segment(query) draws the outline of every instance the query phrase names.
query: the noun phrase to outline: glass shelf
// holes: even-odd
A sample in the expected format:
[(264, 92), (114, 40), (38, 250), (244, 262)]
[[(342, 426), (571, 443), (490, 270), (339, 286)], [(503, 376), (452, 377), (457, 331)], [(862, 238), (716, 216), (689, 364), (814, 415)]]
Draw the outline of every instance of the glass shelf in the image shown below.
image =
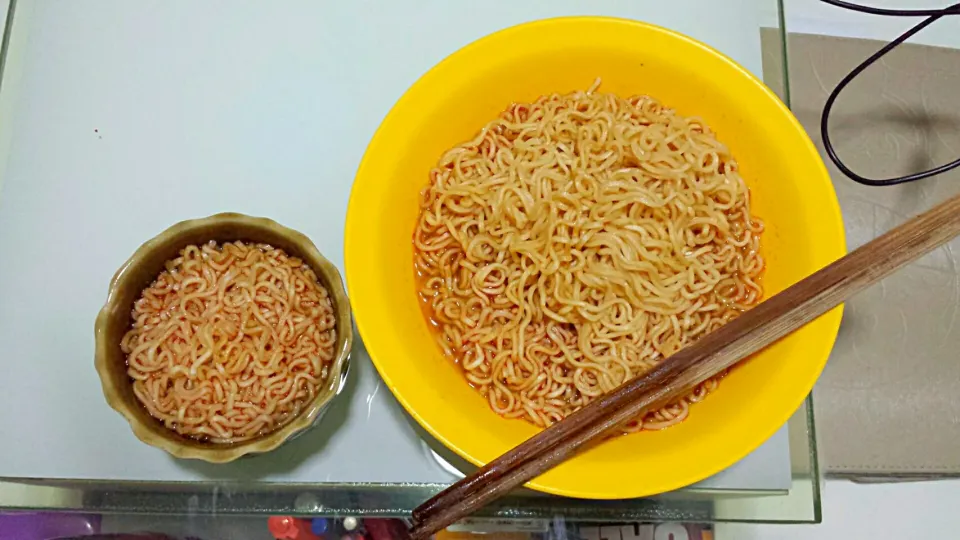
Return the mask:
[[(438, 483), (277, 483), (218, 481), (190, 482), (155, 482), (72, 480), (49, 478), (0, 478), (0, 509), (110, 513), (142, 513), (192, 515), (305, 515), (405, 517), (419, 504), (446, 486)], [(481, 516), (516, 519), (563, 519), (582, 521), (650, 521), (812, 523), (820, 520), (820, 472), (818, 468), (812, 404), (810, 397), (788, 422), (792, 480), (791, 488), (778, 492), (758, 492), (727, 490), (685, 489), (651, 498), (613, 501), (595, 501), (561, 498), (525, 491), (504, 499), (482, 511)], [(762, 69), (768, 84), (789, 104), (783, 6), (778, 0), (744, 3), (759, 22), (756, 38), (758, 48), (762, 40)], [(32, 25), (29, 3), (12, 1), (0, 59), (0, 115), (6, 119), (14, 106), (25, 48), (37, 45), (27, 38), (27, 27)], [(5, 170), (8, 152), (16, 135), (0, 129), (0, 170)], [(9, 432), (6, 444), (18, 444)], [(690, 28), (677, 28), (699, 38)], [(58, 451), (71, 452), (69, 444)], [(584, 2), (581, 11), (588, 11)]]
[[(0, 508), (8, 510), (75, 511), (94, 513), (145, 513), (199, 515), (311, 515), (383, 517), (406, 517), (419, 504), (445, 487), (441, 484), (285, 484), (224, 482), (168, 483), (81, 481), (7, 478), (0, 481)], [(563, 498), (527, 492), (502, 499), (481, 512), (478, 516), (519, 519), (551, 519), (558, 516), (575, 521), (646, 521), (812, 523), (820, 521), (819, 470), (817, 460), (812, 408), (809, 397), (788, 423), (792, 465), (792, 487), (780, 494), (684, 489), (654, 497), (634, 500), (596, 501)]]

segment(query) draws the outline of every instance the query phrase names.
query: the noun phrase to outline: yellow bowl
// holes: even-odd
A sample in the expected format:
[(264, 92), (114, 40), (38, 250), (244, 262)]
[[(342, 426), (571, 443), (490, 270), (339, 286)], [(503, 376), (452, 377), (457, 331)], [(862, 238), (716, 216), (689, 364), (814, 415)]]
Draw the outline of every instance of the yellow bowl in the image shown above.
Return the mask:
[[(598, 76), (603, 78), (602, 90), (625, 96), (647, 93), (686, 116), (700, 116), (731, 149), (753, 194), (753, 213), (767, 223), (761, 246), (768, 265), (763, 281), (767, 295), (774, 294), (839, 257), (846, 251), (837, 197), (819, 155), (799, 123), (772, 92), (740, 66), (718, 52), (690, 38), (649, 24), (605, 18), (580, 17), (547, 20), (517, 26), (481, 39), (448, 57), (414, 84), (388, 114), (367, 149), (353, 187), (346, 221), (345, 258), (347, 282), (358, 327), (371, 357), (386, 384), (409, 413), (439, 441), (474, 464), (483, 465), (534, 434), (536, 429), (524, 421), (502, 419), (466, 382), (458, 367), (442, 356), (421, 313), (414, 285), (412, 235), (419, 209), (419, 192), (428, 183), (428, 172), (445, 150), (471, 137), (512, 102), (533, 100), (540, 95), (588, 88)], [(702, 404), (694, 405), (687, 421), (665, 430), (611, 438), (531, 481), (527, 487), (559, 495), (602, 499), (639, 497), (681, 488), (718, 472), (747, 455), (786, 422), (812, 388), (827, 359), (841, 320), (839, 307), (734, 369)]]

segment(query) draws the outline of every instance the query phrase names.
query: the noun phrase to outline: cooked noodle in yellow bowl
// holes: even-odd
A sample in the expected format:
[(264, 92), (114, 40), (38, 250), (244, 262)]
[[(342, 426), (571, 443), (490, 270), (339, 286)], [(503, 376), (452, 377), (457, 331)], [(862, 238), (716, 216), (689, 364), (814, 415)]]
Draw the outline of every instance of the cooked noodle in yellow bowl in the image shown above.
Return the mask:
[[(678, 34), (642, 23), (600, 18), (570, 18), (536, 22), (499, 32), (458, 51), (419, 80), (395, 106), (372, 141), (358, 173), (350, 203), (346, 231), (346, 270), (356, 319), (371, 357), (388, 386), (411, 415), (441, 442), (474, 464), (483, 464), (642, 372), (771, 295), (842, 255), (845, 245), (835, 194), (816, 150), (785, 106), (753, 76), (712, 49)], [(592, 498), (639, 497), (682, 487), (722, 470), (757, 447), (795, 412), (825, 363), (840, 321), (838, 308), (718, 379), (707, 380), (683, 397), (631, 420), (622, 432), (529, 483), (530, 487), (556, 494)]]

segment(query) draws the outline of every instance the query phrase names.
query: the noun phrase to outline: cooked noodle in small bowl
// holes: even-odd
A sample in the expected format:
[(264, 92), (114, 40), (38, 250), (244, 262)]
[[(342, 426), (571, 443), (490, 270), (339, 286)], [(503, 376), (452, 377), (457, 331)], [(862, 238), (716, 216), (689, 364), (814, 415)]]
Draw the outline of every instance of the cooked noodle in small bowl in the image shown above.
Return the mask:
[(224, 463), (245, 454), (269, 451), (316, 422), (344, 383), (352, 338), (349, 307), (338, 272), (305, 236), (266, 219), (221, 213), (213, 217), (179, 223), (143, 245), (118, 272), (111, 285), (108, 301), (98, 317), (96, 365), (108, 403), (125, 417), (139, 438), (178, 456)]

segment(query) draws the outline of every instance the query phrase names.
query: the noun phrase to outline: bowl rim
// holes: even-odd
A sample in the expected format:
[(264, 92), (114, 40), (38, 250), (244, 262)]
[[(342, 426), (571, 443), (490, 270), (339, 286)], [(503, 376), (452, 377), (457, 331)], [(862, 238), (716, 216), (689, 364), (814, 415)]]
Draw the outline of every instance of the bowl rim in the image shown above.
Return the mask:
[[(364, 177), (373, 159), (373, 149), (382, 145), (386, 129), (397, 112), (413, 100), (413, 94), (464, 54), (483, 47), (489, 42), (514, 34), (548, 26), (584, 23), (599, 23), (633, 27), (648, 32), (660, 33), (699, 49), (719, 60), (759, 90), (776, 106), (784, 121), (802, 140), (802, 151), (812, 158), (813, 166), (818, 169), (817, 180), (825, 181), (832, 196), (823, 201), (822, 217), (837, 225), (837, 236), (832, 242), (841, 255), (846, 252), (846, 241), (839, 205), (827, 169), (808, 134), (787, 106), (757, 77), (728, 56), (701, 41), (662, 26), (636, 20), (603, 16), (566, 16), (530, 21), (505, 28), (484, 36), (454, 51), (424, 73), (409, 87), (388, 112), (372, 137), (357, 169), (356, 178)], [(525, 487), (560, 496), (591, 499), (618, 499), (643, 497), (675, 490), (704, 479), (731, 466), (758, 447), (786, 423), (812, 389), (827, 360), (839, 329), (843, 309), (842, 305), (821, 316), (827, 327), (829, 337), (820, 344), (823, 351), (816, 360), (820, 367), (802, 385), (808, 389), (789, 410), (780, 411), (776, 425), (771, 422), (751, 438), (757, 444), (745, 444), (740, 452), (728, 452), (727, 459), (717, 459), (713, 467), (678, 472), (671, 482), (662, 482), (653, 489), (649, 486), (626, 486), (616, 493), (599, 491), (589, 486), (559, 487), (536, 478), (526, 483)], [(396, 391), (396, 383), (381, 367), (378, 353), (374, 351), (376, 339), (372, 337), (366, 342), (368, 353), (379, 374), (400, 404), (428, 433), (447, 448), (478, 467), (487, 464), (452, 441), (437, 429), (413, 407), (405, 395)], [(351, 277), (350, 255), (353, 231), (351, 223), (360, 212), (355, 203), (359, 182), (354, 182), (348, 206), (345, 231), (345, 261), (348, 292), (358, 287), (358, 277)], [(374, 336), (376, 332), (364, 309), (359, 309), (354, 316), (361, 335)]]
[[(248, 454), (264, 453), (273, 450), (313, 425), (343, 388), (349, 369), (349, 360), (353, 342), (353, 331), (350, 305), (339, 270), (323, 256), (307, 236), (267, 218), (250, 216), (232, 212), (225, 212), (202, 218), (190, 219), (178, 222), (141, 244), (116, 272), (110, 282), (107, 299), (97, 316), (95, 324), (95, 366), (107, 404), (124, 418), (137, 438), (148, 445), (161, 449), (178, 458), (197, 459), (212, 463), (227, 463)], [(107, 359), (108, 343), (106, 328), (117, 307), (119, 288), (127, 272), (143, 262), (145, 258), (162, 244), (186, 232), (224, 223), (233, 224), (272, 231), (290, 240), (301, 253), (297, 254), (314, 270), (323, 275), (329, 286), (329, 293), (337, 304), (337, 330), (344, 338), (343, 345), (332, 362), (323, 389), (335, 382), (334, 390), (319, 392), (309, 406), (304, 408), (297, 417), (275, 430), (263, 436), (231, 446), (192, 447), (183, 445), (174, 439), (159, 435), (144, 425), (133, 411), (133, 407), (143, 405), (130, 403), (121, 396), (110, 375), (111, 366)]]

